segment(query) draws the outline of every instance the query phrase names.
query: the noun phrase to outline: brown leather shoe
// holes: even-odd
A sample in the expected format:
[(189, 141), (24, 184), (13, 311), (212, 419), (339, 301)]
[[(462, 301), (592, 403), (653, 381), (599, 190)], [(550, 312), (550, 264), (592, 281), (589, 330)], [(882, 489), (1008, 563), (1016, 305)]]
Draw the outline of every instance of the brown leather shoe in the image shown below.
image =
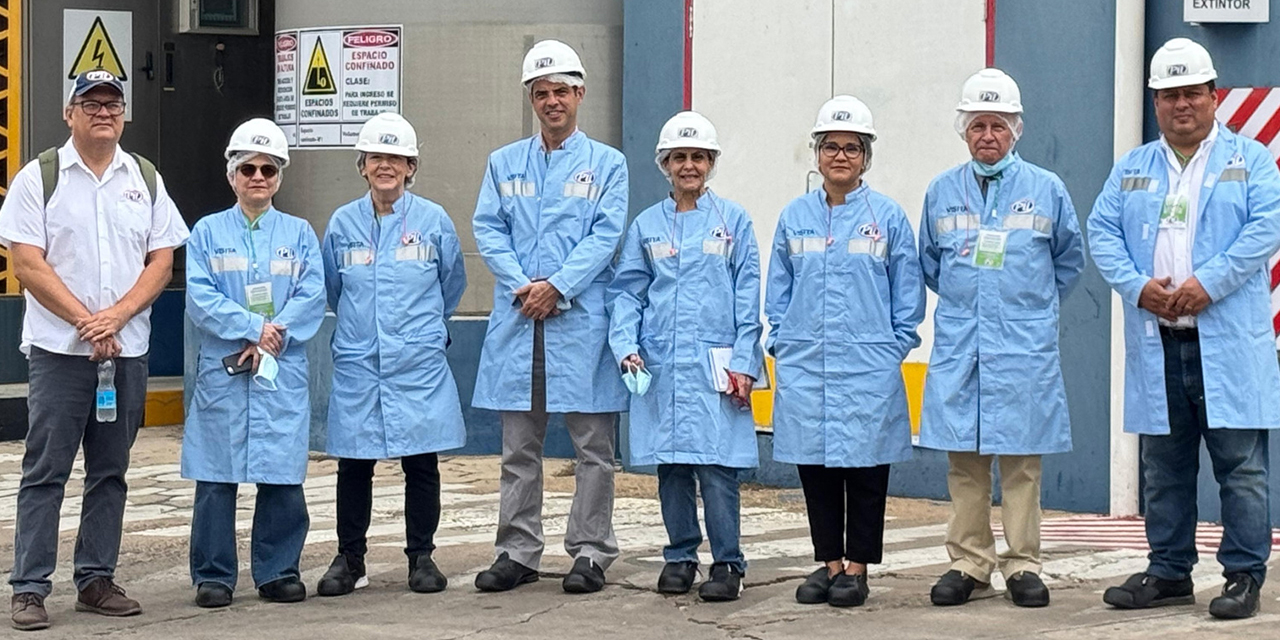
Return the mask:
[(79, 594), (75, 607), (77, 611), (91, 612), (106, 616), (119, 617), (136, 615), (141, 613), (141, 605), (136, 601), (125, 596), (125, 590), (115, 584), (110, 578), (100, 577), (89, 583)]
[(44, 597), (35, 593), (19, 593), (13, 595), (11, 601), (11, 623), (14, 629), (26, 631), (45, 629), (49, 627), (49, 620), (44, 604)]

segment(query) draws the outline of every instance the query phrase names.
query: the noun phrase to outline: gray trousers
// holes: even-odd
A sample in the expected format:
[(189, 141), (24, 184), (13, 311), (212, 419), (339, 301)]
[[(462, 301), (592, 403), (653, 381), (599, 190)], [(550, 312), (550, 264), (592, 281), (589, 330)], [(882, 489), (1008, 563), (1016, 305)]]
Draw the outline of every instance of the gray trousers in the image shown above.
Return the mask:
[(49, 579), (57, 564), (60, 513), (65, 487), (78, 451), (83, 443), (85, 476), (79, 529), (74, 552), (74, 581), (78, 591), (98, 577), (113, 578), (119, 551), (127, 490), (125, 475), (129, 465), (130, 451), (143, 418), (148, 373), (148, 357), (116, 358), (117, 422), (99, 424), (95, 418), (97, 365), (86, 357), (55, 354), (33, 347), (29, 356), (29, 429), (26, 440), (17, 505), (14, 560), (10, 583), (15, 593), (31, 592), (47, 596), (53, 587)]
[[(500, 486), (500, 515), (495, 547), (498, 554), (507, 552), (512, 560), (531, 568), (538, 569), (545, 544), (542, 530), (543, 480), (543, 449), (549, 415), (545, 409), (545, 359), (542, 322), (536, 322), (532, 374), (532, 410), (528, 412), (501, 412), (503, 443)], [(564, 540), (565, 549), (572, 558), (585, 557), (606, 570), (619, 554), (612, 523), (614, 496), (613, 469), (616, 414), (567, 413), (564, 418), (576, 452), (575, 490)]]

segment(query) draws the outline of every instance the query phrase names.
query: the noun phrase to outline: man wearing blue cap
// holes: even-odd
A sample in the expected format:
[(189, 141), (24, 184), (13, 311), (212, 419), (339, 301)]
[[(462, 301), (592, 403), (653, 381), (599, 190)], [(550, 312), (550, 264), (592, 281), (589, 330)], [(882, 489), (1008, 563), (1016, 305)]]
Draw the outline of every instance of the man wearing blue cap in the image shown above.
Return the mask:
[[(136, 615), (142, 607), (113, 582), (121, 535), (130, 449), (141, 421), (146, 391), (151, 305), (172, 277), (173, 250), (185, 242), (189, 231), (150, 162), (119, 149), (125, 106), (122, 82), (102, 69), (78, 75), (63, 113), (72, 135), (64, 146), (44, 152), (16, 175), (0, 209), (0, 244), (10, 249), (16, 277), (24, 284), (26, 299), (21, 350), (29, 359), (29, 424), (19, 489), (12, 574), (12, 625), (19, 630), (43, 629), (50, 625), (44, 603), (52, 587), (49, 577), (55, 569), (61, 504), (76, 454), (83, 442), (85, 474), (80, 526), (75, 548), (73, 577), (78, 594), (76, 609), (108, 616)], [(97, 393), (100, 378), (113, 381), (115, 392)]]

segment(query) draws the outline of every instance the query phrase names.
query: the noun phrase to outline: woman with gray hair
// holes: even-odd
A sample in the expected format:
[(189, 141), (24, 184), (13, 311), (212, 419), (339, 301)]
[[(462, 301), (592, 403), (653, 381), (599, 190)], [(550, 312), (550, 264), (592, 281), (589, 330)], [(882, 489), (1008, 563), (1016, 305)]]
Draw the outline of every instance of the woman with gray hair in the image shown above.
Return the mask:
[(774, 239), (764, 308), (771, 328), (765, 347), (775, 355), (777, 386), (774, 413), (774, 459), (798, 465), (817, 562), (824, 563), (796, 591), (797, 602), (860, 606), (868, 595), (867, 566), (882, 560), (884, 519), (890, 464), (911, 458), (911, 430), (901, 364), (909, 351), (921, 342), (916, 330), (925, 312), (925, 294), (911, 226), (901, 206), (864, 183), (876, 135), (869, 109), (853, 96), (837, 96), (823, 105), (811, 133), (823, 187), (796, 199), (783, 210)]
[(324, 317), (323, 276), (317, 238), (308, 221), (277, 211), (271, 204), (289, 157), (285, 134), (270, 120), (252, 119), (236, 129), (226, 150), (228, 180), (238, 198), (235, 207), (202, 218), (194, 227), (187, 251), (187, 314), (198, 332), (199, 352), (194, 392), (183, 433), (182, 476), (196, 481), (190, 548), (191, 576), (198, 590), (195, 604), (204, 608), (230, 605), (238, 573), (236, 546), (236, 506), (238, 483), (257, 483), (250, 569), (261, 598), (278, 603), (305, 600), (306, 590), (299, 578), (299, 559), (310, 524), (302, 486), (306, 473), (310, 418), (308, 363), (304, 343), (316, 334)]
[(377, 460), (399, 458), (405, 477), (404, 506), (408, 563), (408, 588), (419, 593), (439, 592), (447, 587), (446, 578), (431, 559), (440, 513), (440, 479), (437, 453), (465, 445), (465, 430), (456, 385), (446, 358), (448, 339), (446, 321), (461, 299), (466, 283), (460, 244), (448, 214), (438, 204), (408, 192), (418, 168), (418, 139), (412, 125), (397, 114), (383, 113), (366, 122), (357, 137), (358, 168), (370, 192), (336, 210), (325, 233), (323, 254), (328, 302), (338, 317), (332, 347), (334, 367), (326, 450), (338, 460), (337, 505), (338, 553), (316, 588), (321, 596), (340, 596), (367, 585), (365, 559), (372, 504), (372, 480)]

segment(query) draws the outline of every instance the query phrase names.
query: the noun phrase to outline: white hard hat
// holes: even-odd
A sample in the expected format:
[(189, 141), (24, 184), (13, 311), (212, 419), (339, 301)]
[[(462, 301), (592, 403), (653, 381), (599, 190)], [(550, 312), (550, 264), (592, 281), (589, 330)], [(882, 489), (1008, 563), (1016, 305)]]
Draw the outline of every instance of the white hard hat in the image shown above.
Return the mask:
[(355, 149), (360, 152), (386, 154), (414, 158), (418, 157), (419, 153), (416, 132), (410, 123), (397, 113), (383, 112), (369, 119), (362, 127), (358, 135)]
[(1217, 75), (1210, 53), (1201, 45), (1187, 38), (1175, 38), (1168, 41), (1156, 51), (1151, 60), (1148, 88), (1156, 90), (1204, 84), (1216, 79)]
[(960, 101), (955, 109), (960, 112), (989, 112), (1009, 114), (1021, 114), (1023, 110), (1020, 97), (1020, 90), (1016, 82), (1004, 72), (995, 68), (987, 68), (979, 71), (968, 78), (962, 88)]
[[(704, 149), (710, 152), (713, 159), (718, 157), (721, 151), (715, 126), (705, 116), (693, 111), (683, 111), (675, 115), (666, 122), (660, 132), (656, 150), (655, 162), (662, 173), (670, 178), (669, 172), (664, 165), (666, 159), (672, 150), (680, 148)], [(716, 168), (714, 163), (706, 179), (710, 180), (714, 175)]]
[(253, 118), (238, 126), (232, 134), (224, 154), (225, 159), (230, 160), (235, 153), (244, 152), (263, 153), (277, 158), (282, 161), (282, 168), (288, 166), (289, 162), (288, 142), (284, 133), (273, 121), (263, 118)]
[(861, 100), (849, 95), (839, 95), (832, 98), (822, 105), (818, 113), (816, 122), (811, 132), (811, 136), (816, 137), (824, 133), (837, 132), (849, 132), (869, 135), (875, 141), (876, 135), (874, 128), (872, 115), (868, 107)]
[(585, 70), (578, 55), (573, 48), (562, 42), (555, 40), (543, 40), (533, 45), (526, 55), (523, 62), (521, 84), (527, 84), (538, 78), (555, 74), (576, 74), (585, 77)]

